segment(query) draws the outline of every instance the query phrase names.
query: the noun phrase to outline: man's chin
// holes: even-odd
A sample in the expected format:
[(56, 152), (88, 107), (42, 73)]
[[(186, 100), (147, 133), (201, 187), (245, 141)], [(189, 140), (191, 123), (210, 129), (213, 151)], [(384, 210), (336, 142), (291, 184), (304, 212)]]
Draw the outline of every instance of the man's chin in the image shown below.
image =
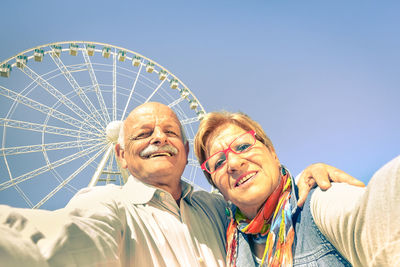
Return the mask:
[(166, 173), (166, 174), (171, 172), (172, 170), (176, 170), (176, 163), (171, 161), (165, 160), (161, 160), (160, 159), (152, 161), (152, 164), (148, 164), (148, 166), (146, 166), (149, 171), (153, 173), (157, 173), (159, 174)]

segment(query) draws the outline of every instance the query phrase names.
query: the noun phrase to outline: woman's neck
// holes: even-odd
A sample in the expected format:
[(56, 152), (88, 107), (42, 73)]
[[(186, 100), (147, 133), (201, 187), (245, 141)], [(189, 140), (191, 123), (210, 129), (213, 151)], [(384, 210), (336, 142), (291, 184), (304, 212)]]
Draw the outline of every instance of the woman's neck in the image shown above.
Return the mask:
[(239, 210), (249, 219), (251, 220), (255, 218), (258, 213), (261, 208), (262, 210), (262, 208), (265, 203), (265, 201), (258, 206), (253, 206), (255, 205), (244, 207), (245, 206), (239, 207), (238, 205)]

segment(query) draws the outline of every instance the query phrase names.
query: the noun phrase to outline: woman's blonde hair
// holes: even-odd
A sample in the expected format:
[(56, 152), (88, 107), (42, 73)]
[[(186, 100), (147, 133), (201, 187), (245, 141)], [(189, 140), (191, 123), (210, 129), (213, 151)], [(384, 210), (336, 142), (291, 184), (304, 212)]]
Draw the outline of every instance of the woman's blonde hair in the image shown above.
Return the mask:
[[(254, 130), (256, 133), (255, 137), (259, 141), (265, 145), (270, 151), (275, 151), (271, 141), (265, 133), (260, 124), (253, 120), (247, 115), (243, 113), (239, 112), (234, 113), (225, 111), (219, 112), (213, 112), (209, 113), (201, 120), (198, 131), (195, 137), (194, 144), (194, 151), (200, 165), (207, 159), (206, 145), (210, 137), (216, 130), (224, 125), (229, 124), (233, 124), (247, 131)], [(204, 171), (204, 173), (208, 181), (211, 185), (215, 186), (211, 178), (211, 176), (208, 172)]]

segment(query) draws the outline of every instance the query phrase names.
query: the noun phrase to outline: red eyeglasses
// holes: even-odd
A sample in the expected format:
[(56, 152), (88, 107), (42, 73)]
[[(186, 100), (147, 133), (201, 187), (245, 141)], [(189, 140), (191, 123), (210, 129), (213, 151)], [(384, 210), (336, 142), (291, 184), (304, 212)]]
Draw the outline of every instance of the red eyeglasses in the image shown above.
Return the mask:
[(226, 163), (229, 151), (233, 152), (235, 154), (240, 154), (249, 151), (253, 147), (256, 142), (256, 138), (255, 137), (256, 133), (253, 129), (241, 135), (232, 141), (228, 148), (224, 150), (215, 153), (208, 158), (201, 166), (202, 170), (206, 171), (211, 174), (212, 174), (224, 166)]

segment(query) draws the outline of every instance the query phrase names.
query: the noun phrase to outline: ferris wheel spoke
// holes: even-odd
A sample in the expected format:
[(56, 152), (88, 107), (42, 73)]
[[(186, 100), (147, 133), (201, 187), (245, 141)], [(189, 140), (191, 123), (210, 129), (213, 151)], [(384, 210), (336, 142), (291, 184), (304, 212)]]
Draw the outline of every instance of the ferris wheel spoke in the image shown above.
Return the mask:
[[(111, 181), (111, 177), (112, 173), (110, 172), (112, 169), (114, 162), (114, 157), (110, 156), (109, 159), (108, 163), (108, 167), (107, 170), (110, 170), (106, 172), (107, 177), (106, 180), (106, 184), (107, 184)], [(103, 173), (105, 173), (104, 170)]]
[(188, 159), (188, 165), (190, 165), (194, 167), (200, 167), (199, 162), (196, 160), (192, 159)]
[(187, 139), (187, 141), (188, 141), (190, 146), (193, 146), (194, 142), (194, 139)]
[(104, 117), (105, 115), (106, 124), (111, 121), (111, 119), (107, 110), (103, 96), (99, 87), (99, 86), (93, 67), (87, 51), (86, 49), (82, 49), (82, 52), (89, 74), (93, 86), (98, 100), (98, 104), (99, 104), (103, 114)]
[(46, 151), (53, 150), (59, 150), (75, 148), (84, 147), (95, 145), (103, 141), (100, 139), (89, 139), (87, 140), (79, 140), (66, 142), (48, 143), (45, 144), (31, 145), (14, 147), (0, 148), (0, 153), (4, 156), (31, 153), (40, 152), (46, 150)]
[(117, 81), (116, 76), (116, 62), (117, 58), (116, 53), (116, 49), (114, 49), (113, 58), (113, 86), (112, 91), (113, 91), (112, 95), (113, 101), (113, 121), (117, 120), (116, 119), (117, 105), (117, 101), (116, 97), (117, 87), (116, 85)]
[(146, 99), (145, 103), (147, 103), (154, 95), (160, 88), (166, 80), (165, 78), (153, 91), (151, 95)]
[[(61, 183), (63, 180), (62, 176), (54, 169), (51, 169), (50, 171), (53, 175), (57, 181)], [(50, 165), (51, 163), (51, 162), (48, 156), (47, 150), (42, 150), (43, 154), (45, 160), (47, 165)], [(78, 191), (76, 188), (69, 184), (67, 184), (66, 187), (67, 190), (74, 194)], [(43, 145), (45, 145), (44, 142), (43, 138), (42, 141)], [(44, 136), (45, 135), (42, 135), (42, 139)]]
[(110, 143), (107, 148), (107, 149), (102, 158), (94, 174), (89, 183), (88, 187), (91, 187), (96, 185), (105, 166), (109, 158), (113, 151), (113, 145), (114, 144)]
[(185, 99), (185, 97), (181, 97), (179, 98), (172, 102), (173, 103), (168, 104), (168, 107), (172, 108), (173, 107), (181, 102)]
[(43, 88), (50, 94), (56, 98), (60, 103), (62, 103), (81, 118), (82, 119), (90, 126), (98, 131), (101, 131), (101, 128), (98, 128), (93, 125), (92, 124), (92, 117), (85, 112), (75, 104), (67, 97), (58, 90), (39, 75), (27, 66), (23, 67), (25, 68), (19, 68), (19, 69), (39, 85)]
[(82, 138), (93, 139), (93, 137), (102, 138), (104, 134), (93, 133), (86, 131), (70, 129), (42, 124), (40, 124), (29, 122), (20, 121), (0, 118), (0, 126), (6, 127), (15, 128), (26, 130), (40, 132), (44, 132), (63, 136), (67, 136), (76, 137), (78, 136)]
[(63, 181), (47, 195), (41, 200), (32, 208), (36, 209), (39, 208), (41, 206), (53, 196), (61, 189), (64, 187), (72, 180), (84, 169), (92, 163), (105, 149), (105, 147), (104, 147), (100, 150), (93, 156), (82, 165), (68, 177)]
[(130, 91), (129, 97), (127, 98), (127, 102), (124, 109), (123, 113), (121, 117), (121, 120), (123, 120), (125, 116), (127, 109), (133, 94), (139, 77), (143, 66), (143, 59), (140, 64), (140, 66), (136, 76), (131, 90)]
[[(70, 125), (80, 128), (84, 125), (83, 122), (70, 116), (63, 113), (53, 108), (47, 106), (29, 98), (16, 93), (4, 87), (0, 86), (0, 94), (14, 101), (22, 104), (26, 106), (50, 116)], [(96, 128), (96, 132), (102, 132)], [(89, 126), (89, 124), (85, 124)]]
[(189, 124), (195, 122), (197, 122), (199, 119), (197, 116), (195, 117), (189, 118), (181, 121), (181, 124), (184, 125)]
[(78, 152), (49, 164), (43, 166), (20, 176), (0, 184), (0, 191), (2, 191), (10, 187), (18, 184), (22, 182), (33, 178), (43, 173), (68, 163), (72, 161), (85, 156), (99, 149), (103, 149), (101, 148), (105, 146), (102, 144), (100, 144)]
[[(98, 112), (97, 111), (93, 104), (79, 85), (76, 80), (71, 73), (66, 67), (59, 57), (54, 55), (51, 53), (50, 55), (54, 62), (60, 70), (61, 72), (70, 84), (76, 93), (85, 105), (88, 110), (94, 115)], [(99, 121), (95, 119), (97, 117), (92, 117), (93, 121), (95, 122), (101, 127), (102, 124)], [(103, 124), (107, 124), (106, 123), (102, 117), (103, 121)]]
[(17, 191), (19, 195), (20, 195), (30, 208), (33, 208), (34, 205), (33, 204), (23, 191), (22, 191), (18, 185), (16, 185), (15, 188)]

